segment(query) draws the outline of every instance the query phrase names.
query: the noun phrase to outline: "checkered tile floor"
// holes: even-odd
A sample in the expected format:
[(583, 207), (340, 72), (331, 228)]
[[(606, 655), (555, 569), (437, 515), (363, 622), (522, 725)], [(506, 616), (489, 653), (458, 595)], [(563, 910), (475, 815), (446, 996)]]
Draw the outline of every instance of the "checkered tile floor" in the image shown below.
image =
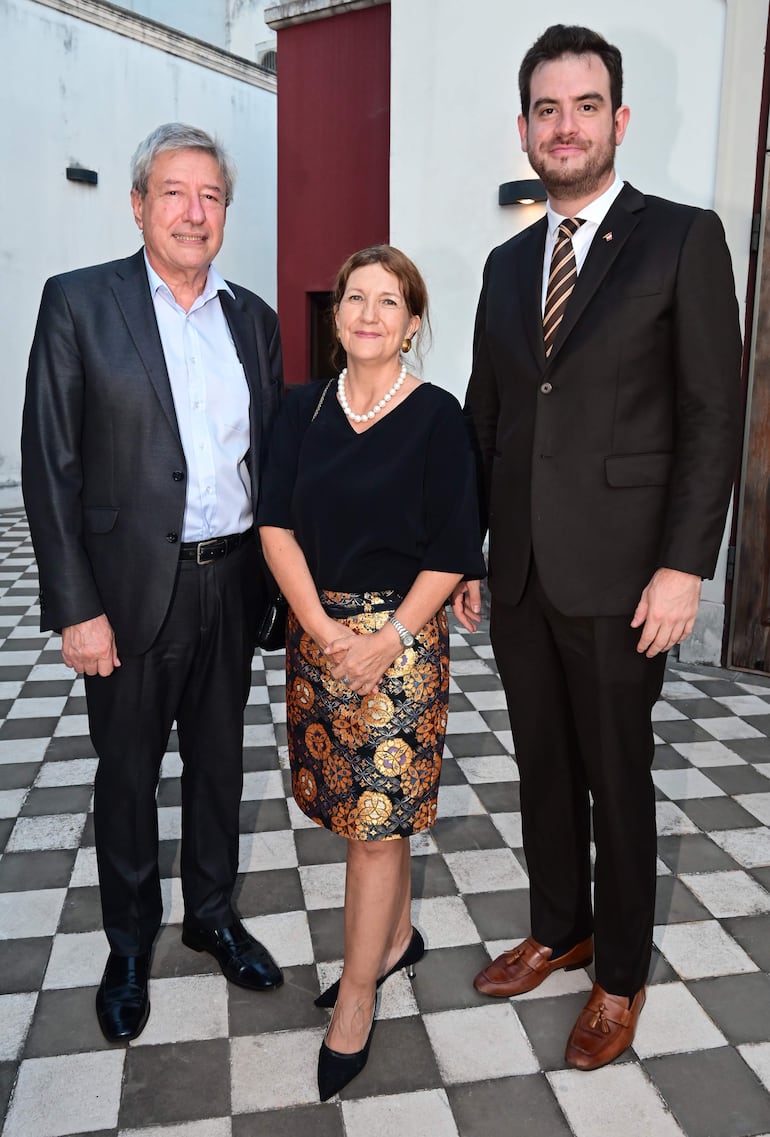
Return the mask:
[(0, 861), (0, 1109), (3, 1137), (54, 1137), (87, 1133), (113, 1137), (509, 1137), (744, 1137), (770, 1134), (770, 681), (747, 675), (673, 665), (656, 714), (659, 851), (658, 927), (651, 986), (632, 1054), (593, 1075), (565, 1068), (562, 1056), (566, 1037), (591, 985), (588, 972), (557, 973), (538, 991), (514, 1001), (492, 1002), (475, 994), (470, 979), (489, 957), (528, 933), (527, 879), (522, 851), (517, 779), (503, 697), (486, 635), (453, 635), (452, 706), (436, 829), (414, 840), (414, 921), (430, 946), (413, 986), (403, 974), (386, 983), (368, 1068), (336, 1101), (319, 1105), (313, 1075), (327, 1014), (313, 1007), (313, 995), (339, 970), (344, 842), (306, 821), (288, 798), (281, 654), (256, 658), (246, 720), (245, 779), (238, 900), (244, 919), (286, 967), (286, 985), (276, 994), (255, 995), (227, 985), (211, 959), (182, 947), (178, 862), (180, 762), (173, 738), (158, 793), (167, 925), (158, 940), (152, 971), (150, 1024), (128, 1048), (111, 1048), (101, 1038), (92, 1007), (107, 949), (100, 923), (90, 807), (95, 758), (89, 743), (82, 683), (60, 663), (59, 642), (37, 632), (36, 574), (22, 510), (0, 514)]

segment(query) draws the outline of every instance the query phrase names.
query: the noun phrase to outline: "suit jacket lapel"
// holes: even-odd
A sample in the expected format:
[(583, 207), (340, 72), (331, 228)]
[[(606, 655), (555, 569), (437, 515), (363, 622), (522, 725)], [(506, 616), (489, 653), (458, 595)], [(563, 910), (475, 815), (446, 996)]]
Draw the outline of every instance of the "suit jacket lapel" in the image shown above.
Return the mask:
[[(238, 357), (243, 367), (250, 393), (250, 427), (251, 455), (256, 456), (260, 455), (260, 442), (262, 434), (262, 419), (263, 401), (260, 385), (262, 374), (270, 376), (266, 358), (267, 347), (261, 342), (264, 338), (261, 326), (237, 294), (235, 299), (222, 289), (219, 293), (221, 306), (232, 335)], [(258, 462), (250, 461), (250, 471), (255, 486), (258, 472)], [(260, 359), (263, 353), (266, 360)]]
[(644, 208), (644, 196), (627, 183), (613, 203), (594, 236), (587, 256), (567, 305), (564, 317), (558, 331), (548, 363), (552, 363), (567, 338), (579, 320), (638, 223), (640, 210)]
[(516, 265), (519, 281), (518, 295), (520, 299), (527, 338), (534, 355), (540, 366), (544, 366), (545, 358), (543, 339), (542, 308), (541, 300), (543, 263), (547, 225), (547, 219), (543, 217), (522, 234), (522, 238), (516, 250)]
[(117, 273), (117, 278), (113, 286), (113, 291), (139, 355), (162, 407), (175, 433), (179, 437), (178, 425), (161, 341), (150, 292), (143, 251), (141, 249), (137, 254), (123, 262)]

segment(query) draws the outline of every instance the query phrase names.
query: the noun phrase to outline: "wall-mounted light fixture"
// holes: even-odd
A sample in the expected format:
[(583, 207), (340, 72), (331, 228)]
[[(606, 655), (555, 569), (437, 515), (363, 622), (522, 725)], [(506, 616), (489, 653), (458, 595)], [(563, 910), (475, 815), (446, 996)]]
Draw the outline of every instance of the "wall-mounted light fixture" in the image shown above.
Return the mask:
[(66, 176), (67, 180), (94, 185), (98, 184), (98, 176), (97, 171), (77, 166), (66, 168)]
[(547, 201), (546, 191), (540, 179), (524, 179), (501, 184), (499, 188), (498, 202), (500, 206), (517, 205), (527, 205)]

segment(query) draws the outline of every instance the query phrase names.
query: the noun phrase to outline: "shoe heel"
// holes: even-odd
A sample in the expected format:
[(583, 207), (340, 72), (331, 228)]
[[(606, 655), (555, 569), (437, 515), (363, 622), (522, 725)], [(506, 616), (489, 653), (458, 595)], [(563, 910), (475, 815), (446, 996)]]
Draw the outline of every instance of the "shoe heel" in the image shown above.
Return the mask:
[(566, 972), (582, 969), (590, 965), (593, 961), (593, 953), (583, 960), (574, 963), (564, 968)]
[(410, 980), (414, 980), (416, 974), (415, 969), (415, 964), (411, 963), (407, 966), (406, 971), (407, 976)]

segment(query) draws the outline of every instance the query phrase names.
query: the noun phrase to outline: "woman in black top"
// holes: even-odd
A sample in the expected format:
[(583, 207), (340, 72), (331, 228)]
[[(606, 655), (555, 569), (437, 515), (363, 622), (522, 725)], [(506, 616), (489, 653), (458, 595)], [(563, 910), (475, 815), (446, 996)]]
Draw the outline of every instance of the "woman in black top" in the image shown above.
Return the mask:
[(414, 964), (425, 952), (421, 936), (411, 925), (410, 834), (434, 824), (448, 705), (448, 631), (444, 603), (460, 578), (483, 576), (472, 452), (461, 411), (453, 396), (408, 374), (403, 358), (427, 313), (427, 292), (418, 270), (404, 254), (388, 245), (354, 253), (337, 274), (334, 313), (337, 334), (349, 360), (347, 368), (323, 390), (318, 383), (291, 391), (275, 426), (258, 517), (263, 548), (269, 565), (290, 606), (287, 640), (287, 720), (293, 791), (298, 805), (311, 819), (348, 838), (344, 964), (341, 980), (316, 1000), (335, 1009), (319, 1057), (319, 1094), (326, 1101), (365, 1067), (373, 1029), (377, 986), (397, 969)]

